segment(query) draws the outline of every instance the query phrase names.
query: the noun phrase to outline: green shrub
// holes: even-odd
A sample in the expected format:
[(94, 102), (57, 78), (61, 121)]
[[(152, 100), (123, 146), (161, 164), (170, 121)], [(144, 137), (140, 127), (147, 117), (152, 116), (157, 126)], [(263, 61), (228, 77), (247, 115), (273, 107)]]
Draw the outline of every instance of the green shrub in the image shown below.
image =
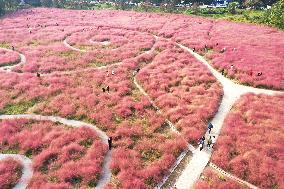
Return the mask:
[(274, 26), (280, 28), (280, 29), (284, 29), (284, 0), (280, 0), (274, 4), (273, 5), (271, 9), (266, 11), (266, 14), (264, 15), (265, 21), (268, 25)]
[(229, 2), (228, 8), (228, 12), (232, 14), (236, 14), (238, 12), (236, 10), (238, 6), (238, 2), (231, 2), (230, 4)]

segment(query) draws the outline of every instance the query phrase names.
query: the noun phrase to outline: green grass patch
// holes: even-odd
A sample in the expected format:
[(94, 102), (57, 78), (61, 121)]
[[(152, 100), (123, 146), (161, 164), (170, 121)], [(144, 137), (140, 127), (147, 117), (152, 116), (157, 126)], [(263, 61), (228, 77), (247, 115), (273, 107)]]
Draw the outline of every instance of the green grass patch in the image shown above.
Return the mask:
[(10, 48), (10, 44), (5, 42), (1, 43), (0, 42), (0, 47), (3, 48), (9, 49)]
[(19, 149), (13, 148), (11, 149), (6, 149), (0, 150), (0, 153), (3, 154), (19, 154)]
[(16, 114), (22, 114), (26, 113), (27, 110), (32, 107), (37, 103), (37, 100), (32, 100), (30, 101), (25, 101), (14, 104), (9, 104), (5, 106), (3, 110), (0, 110), (0, 114), (7, 114), (11, 115)]

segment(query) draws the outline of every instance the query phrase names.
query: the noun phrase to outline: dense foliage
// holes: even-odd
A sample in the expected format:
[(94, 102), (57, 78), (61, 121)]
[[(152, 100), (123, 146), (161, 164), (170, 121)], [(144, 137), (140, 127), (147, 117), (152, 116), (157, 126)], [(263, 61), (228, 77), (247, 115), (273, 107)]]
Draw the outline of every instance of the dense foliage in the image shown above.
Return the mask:
[(4, 50), (3, 51), (0, 47), (0, 67), (3, 66), (9, 65), (16, 64), (20, 62), (20, 58), (18, 54), (19, 53)]
[(284, 130), (283, 126), (284, 118), (284, 95), (272, 96), (247, 94), (243, 96), (237, 102), (226, 119), (215, 149), (212, 160), (215, 163), (222, 168), (236, 175), (241, 178), (262, 188), (281, 188), (284, 186), (283, 179), (283, 159), (284, 155), (282, 146), (284, 139)]
[(94, 186), (98, 180), (101, 172), (101, 167), (107, 148), (93, 131), (88, 128), (68, 128), (63, 125), (43, 121), (41, 122), (30, 120), (5, 120), (0, 122), (0, 151), (3, 153), (10, 152), (19, 153), (33, 159), (33, 165), (34, 173), (32, 179), (29, 184), (29, 188), (57, 187), (64, 188), (69, 188), (72, 186)]
[(272, 25), (279, 28), (284, 29), (284, 0), (280, 0), (274, 4), (273, 5), (271, 9), (266, 12), (265, 16), (266, 20), (265, 18), (266, 23), (269, 23), (269, 25)]
[(194, 185), (193, 189), (213, 189), (211, 188), (218, 189), (244, 189), (248, 187), (243, 186), (236, 182), (224, 176), (219, 173), (215, 172), (212, 168), (208, 167), (206, 167), (203, 172), (199, 179), (196, 182)]
[[(18, 51), (26, 56), (27, 62), (13, 68), (11, 72), (0, 70), (0, 114), (15, 114), (30, 113), (59, 116), (93, 123), (112, 137), (114, 146), (111, 165), (112, 178), (108, 188), (153, 188), (167, 174), (169, 169), (186, 146), (186, 142), (194, 142), (205, 133), (207, 122), (217, 110), (222, 93), (221, 87), (209, 71), (191, 55), (178, 46), (176, 42), (195, 49), (199, 53), (206, 56), (216, 68), (225, 69), (227, 75), (244, 83), (250, 77), (250, 68), (255, 73), (262, 71), (263, 75), (250, 80), (252, 85), (283, 89), (283, 80), (281, 80), (284, 70), (279, 68), (282, 64), (283, 55), (282, 50), (283, 32), (274, 29), (245, 24), (240, 24), (181, 15), (143, 13), (120, 11), (88, 11), (37, 8), (17, 11), (1, 19), (0, 46), (12, 49), (12, 46)], [(80, 181), (84, 186), (90, 177), (83, 175), (81, 179), (77, 177), (72, 181), (63, 179), (65, 172), (49, 182), (59, 182), (65, 186), (76, 185)], [(150, 100), (140, 91), (134, 82), (135, 78), (161, 110), (161, 114), (152, 104)], [(36, 135), (45, 133), (44, 128), (36, 128), (26, 131), (24, 122), (20, 130)], [(173, 132), (166, 121), (166, 118), (175, 123), (181, 135)], [(30, 183), (34, 186), (45, 186), (46, 179), (35, 179)], [(234, 64), (234, 70), (229, 73), (231, 64)], [(61, 129), (62, 135), (70, 130)], [(17, 140), (25, 143), (20, 136)], [(44, 174), (36, 178), (46, 178)], [(25, 147), (33, 146), (32, 142)], [(64, 134), (63, 140), (68, 139)], [(18, 153), (25, 153), (26, 149)], [(109, 91), (105, 90), (108, 85)]]
[(167, 117), (175, 123), (178, 130), (183, 133), (187, 140), (194, 143), (202, 136), (205, 129), (207, 121), (215, 115), (215, 110), (218, 108), (220, 99), (222, 93), (220, 89), (221, 87), (205, 66), (196, 61), (195, 58), (190, 55), (179, 48), (168, 42), (161, 42), (157, 44), (156, 48), (160, 50), (166, 47), (166, 49), (155, 58), (152, 63), (148, 65), (139, 73), (137, 78), (142, 84), (145, 89), (151, 96), (158, 107), (161, 107)]
[(9, 189), (14, 187), (18, 182), (22, 175), (22, 166), (20, 162), (11, 158), (6, 158), (8, 159), (1, 160), (0, 163), (0, 188), (3, 189)]

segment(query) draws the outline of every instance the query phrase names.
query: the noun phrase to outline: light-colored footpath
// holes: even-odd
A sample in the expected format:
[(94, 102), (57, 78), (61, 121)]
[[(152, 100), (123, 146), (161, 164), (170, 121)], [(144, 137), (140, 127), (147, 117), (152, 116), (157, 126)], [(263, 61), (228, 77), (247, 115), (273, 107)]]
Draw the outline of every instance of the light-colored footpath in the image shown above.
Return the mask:
[[(108, 141), (108, 136), (102, 131), (94, 125), (80, 121), (75, 120), (71, 120), (60, 117), (54, 116), (46, 116), (31, 114), (20, 114), (18, 115), (0, 115), (0, 120), (13, 119), (29, 119), (41, 121), (51, 121), (56, 123), (60, 123), (65, 125), (77, 128), (82, 127), (87, 127), (91, 129), (98, 134), (98, 135), (102, 141), (106, 144), (108, 144), (107, 139)], [(24, 182), (19, 182), (17, 185), (17, 189), (23, 188), (27, 188), (26, 187), (29, 181), (33, 174), (31, 166), (31, 162), (27, 157), (20, 155), (14, 155), (10, 156), (14, 158), (22, 157), (20, 159), (24, 167), (24, 173), (21, 179), (21, 181), (23, 180)], [(111, 171), (109, 167), (110, 164), (112, 151), (111, 150), (107, 152), (107, 153), (104, 160), (102, 173), (98, 183), (96, 187), (96, 189), (102, 189), (105, 185), (109, 183), (111, 176)], [(5, 158), (9, 156), (4, 157), (6, 154), (0, 154), (0, 158)]]
[[(240, 85), (235, 83), (229, 79), (225, 77), (220, 73), (213, 68), (204, 58), (190, 49), (180, 44), (177, 45), (191, 54), (199, 61), (205, 65), (221, 84), (223, 88), (223, 97), (220, 105), (218, 111), (214, 117), (211, 122), (214, 126), (210, 134), (216, 136), (216, 140), (219, 135), (225, 118), (229, 112), (233, 105), (240, 96), (247, 93), (262, 94), (273, 95), (282, 93), (284, 92), (275, 91), (271, 90), (261, 89)], [(196, 149), (193, 154), (193, 158), (186, 167), (181, 175), (176, 182), (177, 189), (190, 189), (198, 179), (201, 174), (208, 163), (212, 154), (212, 150), (205, 150), (201, 151), (198, 149)], [(205, 136), (207, 138), (209, 138), (209, 133), (207, 132)], [(253, 188), (257, 188), (256, 186), (250, 185)]]
[[(201, 56), (190, 49), (182, 45), (177, 43), (177, 45), (194, 56), (198, 60), (205, 65), (221, 84), (223, 88), (223, 97), (217, 113), (211, 121), (214, 127), (210, 133), (218, 138), (225, 118), (236, 101), (242, 95), (248, 93), (273, 95), (283, 93), (281, 92), (270, 90), (254, 88), (237, 84), (225, 77), (217, 71)], [(192, 187), (207, 165), (213, 152), (208, 150), (200, 151), (188, 143), (188, 149), (180, 155), (175, 163), (170, 170), (171, 174), (175, 168), (189, 150), (193, 153), (193, 157), (176, 182), (176, 186), (180, 189), (188, 189)], [(25, 114), (21, 115), (0, 115), (0, 119), (17, 119), (22, 118), (40, 120), (47, 120), (60, 123), (74, 127), (86, 126), (94, 129), (102, 140), (106, 143), (108, 138), (106, 134), (93, 125), (75, 120), (69, 120), (64, 118), (53, 116), (45, 116), (30, 114)], [(96, 188), (103, 188), (109, 181), (111, 176), (111, 172), (109, 168), (111, 157), (111, 151), (109, 151), (105, 158), (103, 166), (103, 172)], [(107, 68), (110, 66), (119, 65), (123, 62), (119, 62), (114, 64), (104, 66), (96, 68), (89, 68), (80, 70), (70, 71), (56, 72), (48, 74), (44, 74), (42, 75), (65, 74), (69, 74), (83, 71)], [(15, 65), (2, 67), (1, 70), (9, 72), (15, 67), (26, 63), (26, 58), (23, 54), (19, 53), (20, 59), (20, 63)], [(134, 83), (141, 93), (148, 97), (153, 106), (156, 108), (158, 113), (162, 113), (160, 109), (155, 104), (150, 97), (138, 83), (134, 76)], [(66, 48), (79, 52), (88, 52), (69, 45), (66, 37), (63, 42)], [(245, 184), (251, 188), (258, 188), (238, 178), (231, 175), (231, 178), (236, 180), (243, 184)], [(173, 123), (167, 119), (166, 121), (174, 132), (179, 133)], [(160, 188), (169, 176), (168, 174), (156, 188)], [(215, 165), (217, 171), (223, 174), (230, 175), (219, 168)], [(25, 167), (31, 166), (25, 161), (22, 161)], [(149, 53), (154, 50), (154, 45), (150, 50), (144, 53)], [(0, 157), (4, 157), (6, 155), (1, 153)], [(26, 187), (20, 183), (16, 185), (20, 185), (24, 188)], [(206, 138), (208, 138), (210, 134), (206, 133)], [(2, 48), (4, 50), (11, 51), (13, 50)], [(161, 37), (154, 36), (156, 40)], [(32, 171), (28, 174), (32, 175)], [(210, 163), (211, 166), (215, 164)]]

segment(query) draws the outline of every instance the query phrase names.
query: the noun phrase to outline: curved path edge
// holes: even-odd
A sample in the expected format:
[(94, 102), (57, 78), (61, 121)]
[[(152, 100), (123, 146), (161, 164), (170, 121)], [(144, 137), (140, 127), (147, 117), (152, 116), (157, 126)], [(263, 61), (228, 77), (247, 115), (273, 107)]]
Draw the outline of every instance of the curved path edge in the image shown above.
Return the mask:
[(258, 187), (254, 185), (239, 178), (225, 171), (213, 163), (209, 163), (209, 166), (215, 170), (216, 172), (220, 173), (225, 176), (241, 184), (242, 185), (244, 185), (248, 187), (249, 188), (253, 189), (257, 189)]
[(26, 59), (25, 55), (20, 53), (21, 52), (11, 50), (11, 49), (4, 48), (0, 47), (0, 49), (5, 51), (12, 52), (17, 52), (19, 54), (20, 58), (20, 62), (14, 65), (8, 66), (6, 66), (0, 67), (0, 70), (11, 72), (11, 70), (15, 67), (25, 64), (26, 64)]
[[(240, 85), (235, 83), (227, 78), (226, 78), (220, 73), (213, 68), (203, 57), (198, 54), (194, 52), (189, 48), (177, 43), (176, 44), (180, 47), (195, 57), (199, 61), (206, 66), (209, 70), (223, 86), (223, 96), (219, 107), (217, 112), (211, 122), (215, 126), (212, 130), (211, 135), (217, 136), (216, 137), (216, 141), (220, 133), (225, 119), (225, 118), (230, 111), (235, 102), (243, 95), (248, 93), (261, 94), (271, 95), (280, 94), (284, 94), (283, 92), (264, 89), (255, 88), (247, 86)], [(212, 154), (212, 150), (205, 150), (201, 151), (198, 149), (193, 153), (193, 157), (181, 175), (176, 182), (176, 186), (180, 189), (186, 189), (191, 188), (200, 176), (204, 169), (207, 165), (210, 160)], [(208, 131), (205, 136), (207, 139), (210, 136)]]
[[(21, 114), (17, 115), (0, 115), (0, 120), (7, 119), (31, 119), (41, 121), (47, 121), (58, 122), (65, 125), (77, 128), (82, 127), (87, 127), (95, 131), (103, 142), (103, 143), (108, 144), (107, 139), (108, 141), (108, 136), (102, 131), (97, 127), (94, 125), (80, 121), (75, 120), (71, 120), (56, 116), (47, 116), (32, 114)], [(96, 189), (101, 189), (105, 187), (109, 182), (111, 177), (111, 171), (109, 167), (111, 159), (112, 152), (110, 149), (106, 154), (104, 159), (102, 172), (101, 175), (100, 179), (96, 187)], [(27, 185), (21, 185), (21, 188), (26, 188)], [(6, 154), (0, 154), (0, 157), (4, 155)], [(16, 156), (20, 156), (22, 155), (18, 155)]]
[(0, 160), (5, 160), (7, 158), (12, 158), (19, 161), (22, 165), (23, 167), (22, 171), (22, 175), (19, 181), (13, 188), (14, 189), (22, 189), (27, 187), (29, 182), (33, 175), (32, 162), (30, 159), (23, 155), (15, 154), (0, 154)]
[[(225, 77), (211, 66), (204, 58), (187, 47), (178, 43), (174, 42), (178, 46), (191, 54), (199, 61), (209, 68), (209, 70), (223, 86), (224, 94), (218, 111), (212, 121), (212, 123), (214, 126), (212, 133), (218, 138), (225, 118), (228, 113), (233, 105), (240, 96), (247, 93), (262, 94), (272, 95), (279, 94), (284, 94), (284, 92), (265, 89), (254, 88), (249, 86), (245, 86), (240, 84), (235, 83), (229, 79)], [(212, 152), (213, 151), (204, 151), (200, 152), (193, 147), (190, 143), (187, 148), (193, 153), (193, 157), (182, 174), (177, 181), (176, 184), (179, 189), (190, 188), (199, 177), (203, 170), (209, 162)], [(42, 116), (40, 117), (36, 117), (42, 120), (48, 120), (52, 121), (54, 120), (62, 123), (66, 125), (77, 127), (81, 124), (82, 125), (90, 127), (94, 127), (95, 126), (86, 123), (74, 120), (68, 120), (63, 118), (51, 116)], [(134, 83), (141, 92), (146, 96), (147, 96), (154, 107), (157, 108), (157, 112), (161, 113), (160, 109), (156, 106), (150, 97), (138, 83), (134, 76)], [(14, 67), (26, 63), (26, 57), (18, 52), (21, 59), (21, 63), (11, 66), (5, 66), (0, 69), (6, 71), (10, 71)], [(69, 45), (66, 37), (63, 42), (66, 47), (75, 51), (83, 52), (87, 52), (87, 51), (75, 48)], [(174, 125), (167, 119), (166, 121), (174, 132), (179, 133)], [(96, 132), (102, 132), (99, 136), (105, 141), (107, 137), (106, 135), (103, 137), (102, 131), (97, 128)], [(26, 118), (26, 116), (31, 116), (29, 113), (24, 115), (14, 115), (17, 116), (24, 116), (21, 118)], [(101, 69), (111, 65), (99, 67), (93, 69)], [(162, 38), (157, 36), (153, 35), (155, 39)], [(5, 50), (12, 51), (11, 49), (0, 48)], [(108, 154), (105, 159), (105, 160), (112, 155)], [(208, 138), (210, 134), (206, 133), (206, 138)], [(104, 166), (110, 161), (105, 161)], [(70, 71), (70, 73), (77, 72), (75, 71)], [(26, 119), (37, 119), (35, 118), (28, 118)], [(162, 37), (163, 39), (170, 40), (166, 38)], [(2, 115), (5, 116), (12, 116), (10, 115)], [(39, 115), (32, 115), (35, 116), (41, 116)], [(47, 118), (49, 119), (44, 119), (43, 117)], [(116, 64), (121, 64), (120, 62)], [(110, 180), (111, 172), (109, 178)], [(71, 125), (68, 123), (72, 123)]]

